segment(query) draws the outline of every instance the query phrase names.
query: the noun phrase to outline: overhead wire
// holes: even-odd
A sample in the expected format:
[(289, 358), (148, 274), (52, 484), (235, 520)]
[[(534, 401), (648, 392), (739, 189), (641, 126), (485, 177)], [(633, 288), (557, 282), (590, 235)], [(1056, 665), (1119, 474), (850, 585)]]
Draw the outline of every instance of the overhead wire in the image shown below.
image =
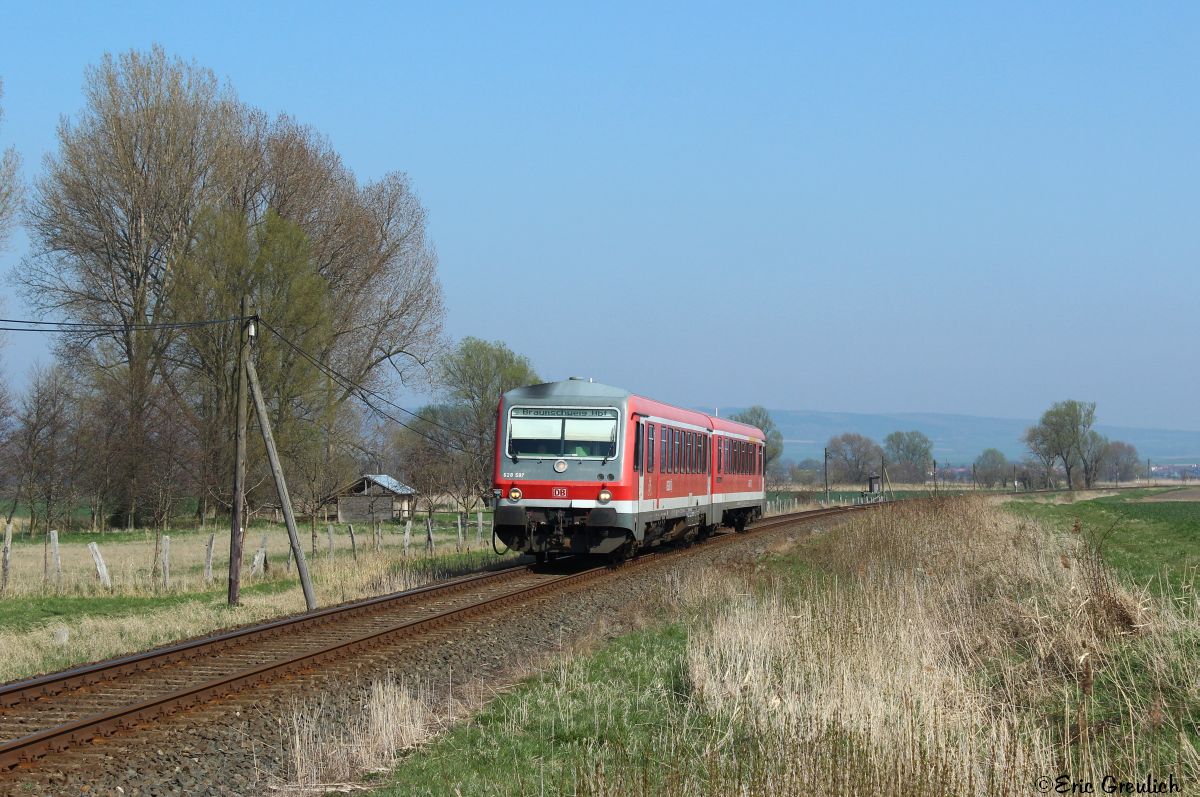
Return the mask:
[(314, 356), (292, 341), (263, 319), (256, 317), (257, 321), (287, 346), (310, 362), (316, 368), (341, 386), (378, 414), (419, 436), (431, 442), (471, 456), (478, 455), (448, 440), (439, 440), (408, 424), (372, 403), (368, 395), (415, 418), (452, 434), (457, 434), (456, 430), (404, 408), (346, 376), (320, 361)]
[(45, 321), (21, 319), (8, 319), (0, 318), (0, 325), (16, 324), (22, 326), (0, 326), (0, 331), (53, 333), (57, 332), (88, 333), (117, 332), (135, 330), (182, 329), (232, 323), (240, 321), (238, 317), (218, 319), (206, 319), (195, 321), (122, 324), (118, 323), (58, 321)]

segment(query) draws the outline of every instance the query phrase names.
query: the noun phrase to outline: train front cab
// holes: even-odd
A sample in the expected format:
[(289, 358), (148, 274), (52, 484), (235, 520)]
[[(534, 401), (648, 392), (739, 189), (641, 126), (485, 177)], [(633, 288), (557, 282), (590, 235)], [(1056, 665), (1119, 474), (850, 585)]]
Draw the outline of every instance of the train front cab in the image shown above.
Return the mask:
[(634, 531), (634, 511), (631, 498), (630, 465), (635, 444), (627, 421), (627, 392), (594, 383), (561, 382), (510, 391), (501, 401), (497, 426), (494, 532), (500, 541), (513, 550), (535, 555), (540, 561), (560, 553), (610, 555), (628, 544)]

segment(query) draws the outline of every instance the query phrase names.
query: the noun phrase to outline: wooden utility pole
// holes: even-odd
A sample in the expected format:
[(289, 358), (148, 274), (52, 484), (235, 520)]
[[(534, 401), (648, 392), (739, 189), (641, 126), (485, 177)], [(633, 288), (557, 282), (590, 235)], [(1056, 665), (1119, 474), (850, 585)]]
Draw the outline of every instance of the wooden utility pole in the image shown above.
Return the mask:
[(244, 519), (246, 452), (246, 439), (248, 419), (247, 382), (247, 365), (249, 361), (249, 332), (248, 297), (243, 295), (241, 302), (241, 327), (239, 341), (238, 360), (236, 447), (231, 517), (230, 552), (227, 601), (229, 606), (237, 606), (239, 601)]
[(247, 357), (245, 370), (249, 380), (256, 413), (282, 509), (291, 547), (295, 558), (307, 607), (310, 611), (316, 609), (316, 602), (304, 554), (301, 547), (289, 494), (273, 437), (262, 391), (252, 359)]
[(824, 458), (823, 462), (825, 493), (825, 505), (829, 506), (829, 488), (828, 465), (829, 455), (827, 446), (824, 450)]

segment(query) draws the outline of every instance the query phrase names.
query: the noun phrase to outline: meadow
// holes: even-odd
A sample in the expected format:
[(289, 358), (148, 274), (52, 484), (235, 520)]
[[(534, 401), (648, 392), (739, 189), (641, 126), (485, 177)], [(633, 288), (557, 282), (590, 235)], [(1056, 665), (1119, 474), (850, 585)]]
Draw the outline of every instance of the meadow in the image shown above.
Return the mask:
[[(226, 606), (230, 535), (227, 528), (170, 529), (169, 580), (164, 587), (161, 559), (162, 542), (151, 529), (95, 534), (75, 531), (59, 535), (61, 575), (54, 566), (47, 535), (30, 538), (20, 525), (14, 531), (8, 586), (0, 596), (0, 672), (0, 682), (134, 651), (244, 624), (305, 610), (285, 527), (261, 522), (246, 530), (243, 556), (240, 606)], [(485, 517), (482, 536), (472, 516), (460, 549), (453, 514), (435, 514), (434, 552), (426, 553), (424, 515), (413, 522), (409, 552), (405, 555), (401, 524), (383, 524), (378, 544), (369, 527), (357, 527), (353, 545), (346, 524), (319, 527), (315, 557), (308, 526), (301, 526), (300, 534), (320, 607), (409, 588), (495, 565), (515, 557), (495, 555), (491, 549), (490, 518)], [(110, 575), (111, 587), (101, 585), (88, 545), (92, 541), (98, 545)], [(210, 534), (213, 538), (212, 578), (205, 580), (205, 564)], [(265, 539), (264, 567), (254, 570), (254, 557)]]

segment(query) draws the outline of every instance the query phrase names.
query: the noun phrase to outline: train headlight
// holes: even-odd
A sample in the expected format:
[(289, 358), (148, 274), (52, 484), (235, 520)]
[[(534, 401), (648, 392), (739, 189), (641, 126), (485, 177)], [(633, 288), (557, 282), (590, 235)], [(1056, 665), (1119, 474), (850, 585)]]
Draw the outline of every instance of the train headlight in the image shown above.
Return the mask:
[(553, 468), (557, 473), (561, 473), (565, 472), (568, 466), (567, 462), (563, 459), (559, 459), (554, 463)]
[(522, 498), (523, 494), (519, 488), (514, 486), (509, 490), (508, 495), (509, 500), (513, 502), (517, 502)]
[(606, 489), (602, 489), (599, 493), (598, 497), (598, 501), (603, 504), (607, 503), (612, 499), (612, 494), (610, 490)]

